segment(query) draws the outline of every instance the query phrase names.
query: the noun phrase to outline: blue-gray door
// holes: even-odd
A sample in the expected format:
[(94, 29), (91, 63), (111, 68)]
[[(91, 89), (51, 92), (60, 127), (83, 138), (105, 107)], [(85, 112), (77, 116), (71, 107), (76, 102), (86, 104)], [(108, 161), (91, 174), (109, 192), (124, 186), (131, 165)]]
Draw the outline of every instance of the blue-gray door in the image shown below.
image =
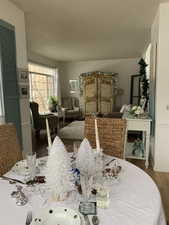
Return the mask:
[(16, 57), (16, 49), (15, 34), (15, 30), (13, 26), (7, 23), (2, 20), (0, 20), (0, 54), (2, 78), (3, 94), (4, 102), (5, 120), (8, 124), (10, 122), (14, 123), (15, 127), (16, 127), (18, 136), (21, 142), (21, 128), (20, 109), (19, 92), (17, 78)]

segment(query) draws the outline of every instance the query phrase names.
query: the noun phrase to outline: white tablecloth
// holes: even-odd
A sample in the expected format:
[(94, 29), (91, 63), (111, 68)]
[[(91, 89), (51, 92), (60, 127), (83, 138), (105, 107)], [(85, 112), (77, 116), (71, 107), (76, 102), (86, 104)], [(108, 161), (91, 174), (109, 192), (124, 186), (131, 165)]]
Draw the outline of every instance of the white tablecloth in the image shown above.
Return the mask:
[[(128, 162), (123, 160), (118, 160), (124, 170), (121, 173), (119, 183), (112, 183), (112, 190), (110, 206), (108, 209), (98, 209), (98, 214), (100, 221), (100, 225), (166, 225), (160, 194), (154, 182), (145, 172)], [(0, 225), (24, 225), (27, 213), (32, 207), (29, 203), (24, 206), (17, 206), (15, 200), (10, 197), (11, 192), (15, 189), (15, 185), (10, 184), (4, 180), (0, 180)], [(8, 177), (10, 174), (8, 172)], [(38, 198), (37, 201), (38, 204)]]

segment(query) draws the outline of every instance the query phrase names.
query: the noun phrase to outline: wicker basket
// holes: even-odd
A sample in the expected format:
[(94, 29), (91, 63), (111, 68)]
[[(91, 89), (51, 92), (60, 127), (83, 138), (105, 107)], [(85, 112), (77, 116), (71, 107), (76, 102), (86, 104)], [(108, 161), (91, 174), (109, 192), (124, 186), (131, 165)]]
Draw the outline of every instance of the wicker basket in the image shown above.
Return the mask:
[(2, 175), (9, 171), (14, 165), (16, 162), (22, 159), (22, 155), (21, 151), (17, 137), (16, 132), (14, 125), (10, 124), (2, 124), (4, 125), (0, 125), (0, 175)]
[[(112, 118), (97, 118), (99, 137), (101, 148), (102, 148), (104, 153), (113, 156), (121, 158), (124, 158), (124, 145), (126, 126), (126, 120), (122, 119)], [(85, 136), (89, 141), (92, 147), (96, 149), (95, 132), (95, 128), (94, 117), (85, 117)]]

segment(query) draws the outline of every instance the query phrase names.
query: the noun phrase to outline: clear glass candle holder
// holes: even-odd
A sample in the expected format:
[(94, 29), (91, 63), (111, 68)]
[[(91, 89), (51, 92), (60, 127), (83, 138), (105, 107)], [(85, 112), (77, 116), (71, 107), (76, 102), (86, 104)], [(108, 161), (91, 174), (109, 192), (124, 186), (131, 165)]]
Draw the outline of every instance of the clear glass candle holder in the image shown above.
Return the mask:
[(35, 178), (36, 172), (36, 153), (27, 153), (26, 155), (26, 159), (28, 170), (27, 178), (25, 179), (29, 180), (33, 180)]

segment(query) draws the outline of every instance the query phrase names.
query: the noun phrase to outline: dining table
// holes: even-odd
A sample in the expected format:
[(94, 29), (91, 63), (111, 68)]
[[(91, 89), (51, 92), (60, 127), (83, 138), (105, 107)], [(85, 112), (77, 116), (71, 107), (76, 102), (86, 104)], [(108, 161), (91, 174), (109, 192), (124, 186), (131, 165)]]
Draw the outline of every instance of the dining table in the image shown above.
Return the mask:
[[(117, 180), (116, 179), (112, 179), (109, 184), (110, 192), (110, 197), (109, 206), (106, 208), (97, 208), (97, 215), (99, 219), (99, 225), (166, 225), (166, 221), (160, 194), (158, 189), (152, 178), (141, 169), (137, 167), (129, 162), (122, 159), (116, 159), (121, 167), (122, 169)], [(33, 216), (43, 207), (48, 207), (45, 205), (58, 206), (62, 206), (71, 208), (78, 209), (79, 205), (79, 193), (75, 190), (71, 198), (64, 201), (59, 202), (55, 201), (44, 201), (44, 196), (42, 192), (41, 193), (37, 187), (34, 192), (33, 190), (31, 196), (32, 197), (28, 196), (28, 202), (25, 206), (20, 206), (16, 205), (16, 200), (11, 197), (11, 193), (16, 189), (16, 184), (12, 184), (6, 180), (0, 178), (0, 225), (25, 225), (26, 221), (27, 213), (32, 210)], [(12, 168), (5, 176), (21, 180), (24, 180), (24, 177), (15, 173), (15, 172)], [(104, 158), (105, 164), (115, 157), (113, 157), (105, 155)], [(44, 167), (39, 166), (40, 172), (42, 175), (44, 172)], [(37, 160), (47, 160), (47, 156)], [(90, 224), (92, 225), (91, 215), (89, 216)], [(25, 187), (26, 189), (26, 185), (23, 185), (23, 191)]]

